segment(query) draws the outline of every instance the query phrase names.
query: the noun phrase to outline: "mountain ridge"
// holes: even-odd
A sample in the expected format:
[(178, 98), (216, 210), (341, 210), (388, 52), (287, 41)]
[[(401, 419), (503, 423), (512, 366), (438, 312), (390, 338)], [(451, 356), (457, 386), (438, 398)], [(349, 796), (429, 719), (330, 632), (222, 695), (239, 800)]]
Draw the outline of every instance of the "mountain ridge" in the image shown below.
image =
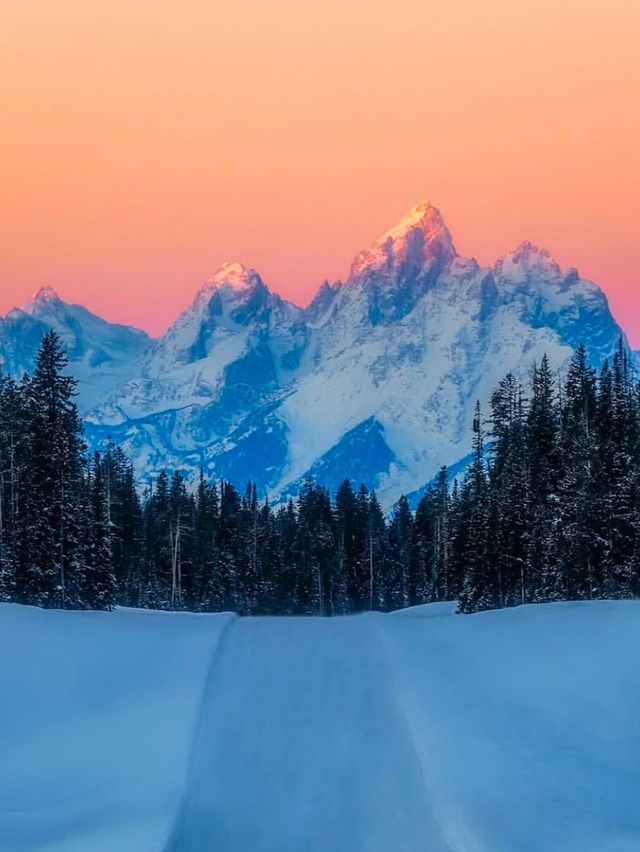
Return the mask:
[[(429, 236), (442, 235), (443, 248), (432, 253), (436, 255), (447, 254), (451, 260), (480, 269), (494, 270), (503, 268), (507, 259), (533, 256), (547, 261), (549, 267), (558, 273), (563, 271), (550, 251), (525, 239), (515, 248), (498, 257), (490, 267), (482, 267), (474, 257), (467, 258), (459, 255), (439, 209), (429, 201), (423, 200), (410, 209), (398, 222), (373, 241), (370, 246), (358, 252), (350, 264), (350, 271), (344, 281), (340, 279), (330, 283), (326, 278), (318, 287), (307, 306), (303, 307), (269, 287), (256, 270), (236, 260), (222, 262), (213, 274), (195, 291), (191, 302), (176, 318), (163, 334), (153, 336), (138, 326), (124, 322), (107, 320), (80, 303), (66, 302), (52, 285), (42, 285), (23, 303), (10, 309), (3, 318), (0, 314), (0, 323), (19, 311), (33, 315), (35, 306), (55, 304), (68, 308), (80, 308), (109, 326), (132, 330), (139, 333), (152, 342), (164, 339), (179, 320), (196, 307), (203, 304), (221, 290), (238, 293), (258, 287), (306, 315), (313, 304), (328, 292), (359, 282), (362, 266), (361, 258), (376, 259), (377, 250), (386, 251), (385, 247), (390, 243), (406, 242), (412, 232), (421, 231)], [(589, 281), (580, 278), (576, 267), (571, 267), (563, 273), (577, 281)], [(397, 257), (397, 252), (392, 252), (392, 258)], [(428, 226), (435, 222), (432, 230)]]
[(545, 351), (559, 369), (582, 339), (595, 362), (611, 353), (622, 330), (612, 317), (604, 291), (572, 269), (563, 270), (549, 252), (525, 241), (487, 268), (459, 255), (439, 209), (424, 200), (354, 258), (347, 280), (321, 284), (308, 307), (302, 309), (269, 289), (258, 273), (236, 261), (222, 264), (162, 337), (152, 338), (137, 329), (108, 323), (81, 306), (64, 303), (52, 288), (42, 288), (23, 308), (10, 311), (0, 323), (0, 358), (6, 371), (17, 374), (31, 366), (43, 330), (53, 326), (69, 349), (72, 370), (80, 378), (80, 402), (91, 446), (102, 446), (107, 434), (126, 447), (140, 476), (155, 476), (162, 467), (177, 467), (189, 474), (202, 467), (212, 475), (233, 479), (241, 486), (249, 477), (275, 496), (291, 491), (309, 472), (333, 482), (343, 469), (356, 472), (348, 456), (358, 453), (362, 480), (389, 504), (402, 492), (415, 491), (427, 482), (441, 463), (455, 464), (469, 452), (471, 406), (477, 397), (486, 402), (495, 384), (509, 370), (523, 378)]

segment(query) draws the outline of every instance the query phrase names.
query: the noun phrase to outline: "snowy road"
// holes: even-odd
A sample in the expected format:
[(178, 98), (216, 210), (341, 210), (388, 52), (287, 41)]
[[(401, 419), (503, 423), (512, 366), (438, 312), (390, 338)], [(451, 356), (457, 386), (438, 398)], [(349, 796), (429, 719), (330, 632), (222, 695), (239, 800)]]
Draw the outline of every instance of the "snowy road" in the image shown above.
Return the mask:
[(450, 605), (435, 604), (403, 612), (331, 619), (303, 618), (239, 619), (230, 615), (190, 615), (119, 610), (114, 613), (64, 613), (0, 604), (0, 852), (413, 852), (638, 852), (640, 845), (640, 601), (536, 605), (458, 618)]
[(194, 746), (185, 797), (168, 850), (172, 852), (202, 852), (209, 849), (219, 852), (327, 852), (419, 852), (440, 852), (446, 848), (435, 825), (416, 752), (405, 721), (391, 691), (385, 656), (373, 616), (347, 619), (244, 619), (235, 621), (223, 636), (210, 672)]

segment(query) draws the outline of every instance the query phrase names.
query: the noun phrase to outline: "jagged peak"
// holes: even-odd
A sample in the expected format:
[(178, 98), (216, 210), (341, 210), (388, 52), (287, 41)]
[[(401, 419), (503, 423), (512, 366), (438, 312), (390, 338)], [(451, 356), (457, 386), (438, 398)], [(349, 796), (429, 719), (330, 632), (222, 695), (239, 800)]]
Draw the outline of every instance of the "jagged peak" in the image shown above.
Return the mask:
[(61, 300), (56, 290), (52, 287), (48, 285), (44, 285), (39, 288), (22, 307), (23, 311), (34, 306), (38, 306), (55, 303), (60, 303)]
[(429, 201), (423, 200), (412, 208), (390, 229), (380, 236), (376, 242), (385, 242), (389, 239), (395, 240), (402, 237), (410, 230), (417, 228), (424, 231), (430, 232), (441, 228), (447, 229), (440, 211)]
[(514, 250), (507, 253), (496, 262), (494, 269), (504, 272), (508, 272), (509, 267), (520, 267), (540, 269), (556, 275), (561, 273), (560, 266), (553, 256), (547, 249), (541, 248), (526, 239)]
[(212, 277), (207, 280), (197, 293), (194, 302), (196, 307), (208, 301), (215, 292), (223, 290), (229, 290), (231, 295), (236, 295), (259, 288), (267, 289), (258, 273), (254, 269), (246, 267), (238, 261), (223, 262)]
[(52, 286), (48, 285), (45, 285), (40, 287), (33, 297), (34, 300), (43, 301), (48, 301), (59, 300), (59, 296), (56, 290)]
[(416, 268), (435, 261), (448, 262), (457, 256), (450, 233), (439, 210), (429, 201), (423, 200), (412, 208), (392, 227), (375, 240), (370, 248), (360, 252), (353, 261), (350, 278), (357, 278), (368, 271), (390, 271), (402, 264), (408, 262)]
[(229, 261), (221, 264), (215, 273), (206, 283), (221, 286), (225, 284), (229, 284), (234, 287), (238, 286), (243, 287), (251, 283), (255, 276), (259, 278), (258, 274), (255, 270), (245, 267), (240, 261)]
[(523, 240), (512, 254), (519, 258), (524, 257), (529, 258), (538, 256), (547, 259), (553, 259), (553, 257), (547, 249), (540, 247), (528, 240)]
[(31, 296), (28, 300), (10, 310), (7, 314), (7, 318), (14, 318), (26, 314), (32, 316), (40, 316), (48, 314), (52, 310), (65, 305), (54, 288), (50, 286), (42, 286), (35, 292)]

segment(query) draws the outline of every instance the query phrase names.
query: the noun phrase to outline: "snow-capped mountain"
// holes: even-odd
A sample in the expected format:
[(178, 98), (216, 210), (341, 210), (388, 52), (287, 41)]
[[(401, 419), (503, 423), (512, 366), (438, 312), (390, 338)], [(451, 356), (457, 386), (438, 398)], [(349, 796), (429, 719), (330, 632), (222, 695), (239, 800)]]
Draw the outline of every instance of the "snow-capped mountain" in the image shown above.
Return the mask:
[(23, 305), (10, 311), (0, 323), (0, 361), (3, 371), (18, 377), (33, 370), (37, 350), (46, 331), (52, 328), (59, 334), (66, 347), (73, 366), (73, 373), (79, 381), (79, 403), (84, 412), (97, 404), (103, 396), (139, 370), (142, 359), (151, 342), (145, 332), (125, 326), (107, 322), (79, 305), (70, 305), (61, 300), (52, 287), (43, 287)]
[(533, 362), (547, 352), (555, 366), (562, 367), (577, 342), (583, 338), (595, 362), (612, 351), (620, 331), (610, 314), (604, 294), (592, 283), (580, 280), (574, 270), (563, 273), (549, 254), (526, 243), (488, 270), (458, 255), (439, 212), (426, 202), (413, 209), (398, 225), (375, 242), (371, 249), (357, 256), (347, 281), (322, 294), (323, 312), (313, 326), (312, 367), (296, 382), (295, 391), (282, 402), (279, 414), (297, 440), (289, 442), (286, 474), (289, 482), (297, 482), (311, 470), (334, 486), (342, 471), (355, 475), (353, 458), (360, 458), (366, 481), (377, 486), (386, 501), (431, 479), (440, 463), (454, 464), (468, 453), (474, 400), (487, 401), (496, 383), (510, 370), (525, 378)]
[(200, 290), (192, 303), (163, 337), (153, 343), (135, 376), (106, 399), (96, 418), (99, 422), (118, 423), (130, 419), (137, 419), (171, 406), (179, 399), (181, 405), (206, 405), (225, 396), (225, 412), (232, 402), (228, 394), (233, 387), (246, 401), (263, 395), (277, 384), (290, 349), (295, 349), (295, 328), (304, 312), (269, 292), (257, 272), (236, 263), (226, 263)]
[(290, 494), (309, 473), (333, 488), (346, 475), (378, 489), (387, 506), (402, 492), (412, 492), (431, 478), (440, 464), (455, 464), (469, 452), (471, 412), (476, 399), (486, 402), (498, 381), (510, 370), (524, 378), (545, 351), (558, 369), (565, 364), (577, 342), (584, 341), (594, 362), (612, 353), (621, 332), (600, 289), (571, 270), (562, 271), (550, 254), (526, 242), (487, 269), (458, 255), (440, 211), (424, 201), (355, 258), (347, 281), (322, 285), (310, 306), (303, 311), (270, 291), (256, 272), (234, 262), (222, 266), (162, 339), (151, 341), (141, 332), (106, 323), (79, 306), (66, 305), (50, 290), (41, 291), (29, 304), (10, 313), (0, 326), (0, 352), (6, 370), (16, 373), (30, 367), (43, 330), (54, 326), (69, 347), (73, 371), (80, 379), (82, 405), (91, 442), (98, 445), (110, 435), (130, 453), (141, 475), (155, 475), (164, 467), (194, 472), (201, 466), (211, 474), (242, 484), (251, 477), (272, 494)]

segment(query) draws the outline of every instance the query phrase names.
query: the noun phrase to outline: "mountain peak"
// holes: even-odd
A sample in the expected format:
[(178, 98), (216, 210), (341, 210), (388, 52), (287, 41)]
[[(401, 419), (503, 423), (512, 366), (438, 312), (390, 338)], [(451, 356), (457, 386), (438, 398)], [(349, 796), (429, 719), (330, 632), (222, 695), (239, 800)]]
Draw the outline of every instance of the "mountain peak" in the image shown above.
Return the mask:
[(222, 263), (212, 277), (207, 280), (198, 292), (194, 301), (194, 306), (198, 307), (208, 302), (216, 291), (226, 291), (232, 299), (237, 295), (260, 288), (266, 288), (257, 272), (253, 269), (246, 267), (238, 261)]
[(439, 210), (429, 201), (423, 200), (412, 208), (399, 220), (395, 226), (383, 234), (379, 239), (384, 240), (389, 238), (396, 239), (404, 234), (408, 231), (414, 228), (418, 228), (424, 231), (430, 231), (434, 229), (445, 227), (443, 218)]
[(219, 286), (226, 284), (243, 287), (250, 283), (251, 277), (257, 275), (255, 271), (246, 267), (238, 261), (229, 261), (221, 264), (211, 279), (208, 280), (207, 284), (215, 284)]
[(262, 284), (262, 280), (256, 271), (245, 266), (238, 260), (222, 262), (213, 275), (205, 281), (196, 298), (200, 300), (210, 296), (217, 290), (225, 289), (234, 292), (241, 292), (254, 289), (258, 285)]
[(526, 239), (514, 250), (508, 253), (498, 260), (494, 266), (494, 270), (504, 277), (515, 280), (526, 276), (528, 270), (533, 270), (553, 276), (558, 276), (562, 273), (559, 264), (548, 250), (540, 248)]
[(513, 254), (519, 258), (533, 258), (537, 257), (548, 258), (553, 257), (549, 251), (534, 244), (528, 240), (524, 240), (515, 250)]
[(234, 291), (242, 291), (255, 288), (258, 284), (264, 286), (260, 277), (256, 270), (246, 267), (241, 263), (236, 261), (222, 263), (213, 276), (206, 281), (203, 289), (211, 291), (212, 290), (226, 287)]
[(45, 285), (41, 287), (24, 303), (13, 309), (13, 311), (25, 313), (30, 315), (43, 313), (48, 313), (49, 308), (64, 305), (57, 292), (53, 287)]
[(447, 263), (457, 256), (450, 233), (439, 210), (431, 202), (424, 200), (413, 207), (395, 225), (380, 236), (370, 248), (359, 253), (352, 264), (350, 279), (360, 278), (370, 272), (398, 272), (402, 269), (411, 268), (414, 273), (421, 271), (425, 266), (431, 267), (434, 262)]
[(33, 295), (29, 301), (29, 303), (40, 303), (38, 304), (56, 302), (61, 301), (57, 292), (52, 286), (44, 285), (39, 288)]

